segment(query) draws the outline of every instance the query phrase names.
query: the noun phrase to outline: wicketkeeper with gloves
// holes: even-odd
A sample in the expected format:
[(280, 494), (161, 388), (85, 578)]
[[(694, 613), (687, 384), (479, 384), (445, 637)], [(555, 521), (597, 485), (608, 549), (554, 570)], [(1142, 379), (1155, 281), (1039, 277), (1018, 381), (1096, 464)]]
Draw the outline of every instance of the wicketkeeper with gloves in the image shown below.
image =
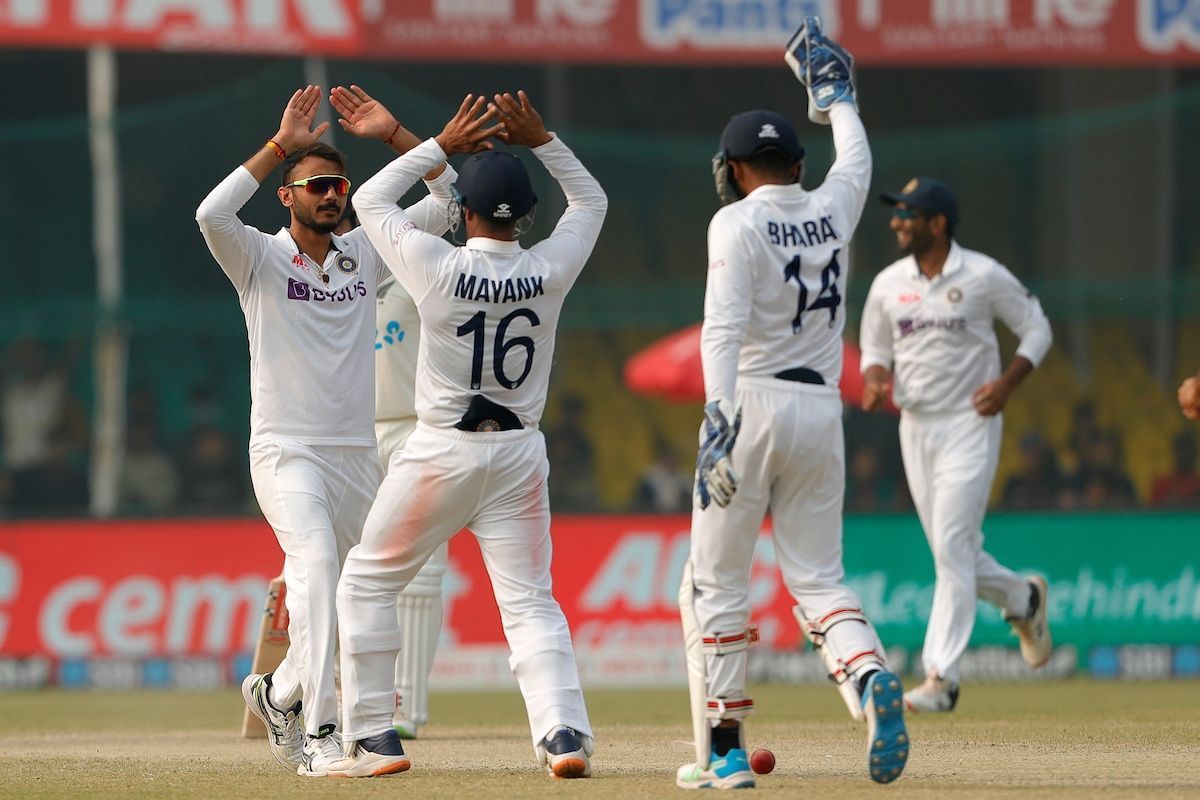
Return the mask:
[(701, 427), (690, 554), (680, 593), (697, 761), (680, 767), (676, 781), (681, 788), (739, 788), (753, 786), (743, 722), (754, 702), (745, 695), (747, 648), (757, 637), (750, 623), (749, 584), (755, 546), (765, 515), (771, 514), (775, 552), (801, 628), (820, 654), (854, 718), (869, 723), (868, 772), (876, 782), (889, 783), (902, 772), (909, 750), (899, 678), (888, 668), (880, 640), (862, 612), (860, 599), (843, 583), (842, 546), (844, 451), (840, 393), (848, 242), (860, 218), (868, 193), (872, 163), (866, 134), (857, 112), (851, 55), (820, 33), (819, 20), (810, 17), (788, 44), (784, 58), (807, 90), (810, 120), (832, 126), (837, 157), (823, 183), (811, 192), (800, 186), (804, 154), (791, 121), (772, 111), (756, 110), (735, 115), (724, 129), (713, 167), (717, 191), (725, 205), (714, 215), (708, 230), (708, 269), (701, 346), (706, 396), (705, 419)]

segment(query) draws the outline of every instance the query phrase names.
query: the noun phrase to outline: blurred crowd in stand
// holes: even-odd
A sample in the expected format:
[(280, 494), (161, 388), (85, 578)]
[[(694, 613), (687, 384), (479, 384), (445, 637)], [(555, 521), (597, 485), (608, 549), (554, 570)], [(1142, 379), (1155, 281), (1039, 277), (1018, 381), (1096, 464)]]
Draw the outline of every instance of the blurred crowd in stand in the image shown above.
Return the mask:
[[(84, 348), (74, 341), (55, 345), (32, 339), (17, 339), (4, 348), (4, 367), (0, 378), (0, 518), (74, 517), (89, 514), (90, 419), (86, 400), (75, 384), (87, 384), (79, 377), (89, 366)], [(130, 517), (243, 515), (256, 513), (249, 485), (243, 420), (227, 420), (208, 385), (194, 385), (187, 395), (184, 423), (167, 432), (156, 390), (135, 380), (127, 399), (126, 440), (117, 514)], [(1085, 401), (1075, 407), (1065, 446), (1056, 449), (1042, 431), (1013, 432), (1019, 437), (1017, 464), (996, 480), (994, 508), (1017, 511), (1079, 511), (1142, 508), (1200, 508), (1196, 433), (1184, 424), (1171, 438), (1172, 469), (1156, 477), (1142, 497), (1127, 472), (1121, 431), (1098, 424), (1094, 405)], [(589, 401), (574, 393), (551, 399), (558, 413), (545, 427), (551, 471), (551, 506), (558, 512), (689, 513), (691, 505), (695, 445), (655, 433), (648, 463), (627, 465), (636, 477), (628, 501), (616, 507), (601, 500), (594, 427), (589, 419)], [(896, 417), (846, 410), (846, 512), (851, 513), (913, 513), (899, 450)]]

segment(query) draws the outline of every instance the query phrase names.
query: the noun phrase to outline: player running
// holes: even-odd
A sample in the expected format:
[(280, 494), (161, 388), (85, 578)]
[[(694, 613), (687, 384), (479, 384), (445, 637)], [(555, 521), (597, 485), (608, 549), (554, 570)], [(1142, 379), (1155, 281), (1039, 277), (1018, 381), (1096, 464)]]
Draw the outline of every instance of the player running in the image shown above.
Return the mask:
[[(495, 96), (493, 105), (469, 95), (442, 132), (391, 163), (359, 190), (355, 202), (361, 222), (401, 284), (417, 302), (421, 323), (416, 399), (417, 427), (389, 468), (358, 545), (351, 549), (338, 590), (345, 731), (349, 756), (330, 775), (360, 777), (403, 771), (411, 764), (392, 725), (391, 679), (400, 638), (395, 612), (396, 597), (432, 552), (465, 526), (477, 536), (493, 585), (511, 655), (510, 662), (526, 703), (535, 753), (551, 774), (565, 779), (590, 776), (593, 740), (566, 621), (551, 592), (548, 471), (544, 438), (538, 428), (546, 397), (557, 323), (563, 301), (595, 245), (608, 206), (603, 190), (560, 139), (547, 131), (525, 94)], [(449, 155), (471, 153), (456, 184), (468, 241), (463, 248), (423, 233), (396, 203), (422, 174), (442, 164)], [(563, 188), (568, 206), (549, 238), (525, 250), (517, 240), (536, 201), (526, 169), (514, 155), (490, 150), (493, 134), (508, 144), (528, 146)], [(353, 123), (364, 109), (338, 108)]]
[[(335, 593), (341, 562), (358, 539), (381, 477), (374, 435), (373, 297), (387, 270), (363, 231), (332, 235), (343, 215), (351, 182), (345, 177), (345, 158), (339, 151), (318, 141), (329, 123), (312, 127), (321, 97), (320, 87), (309, 85), (289, 99), (277, 133), (210, 193), (197, 209), (197, 220), (211, 253), (236, 288), (247, 325), (251, 364), (250, 470), (256, 497), (285, 554), (284, 569), (291, 649), (273, 674), (248, 676), (242, 686), (245, 703), (267, 726), (272, 753), (281, 764), (304, 775), (322, 775), (328, 763), (342, 758), (333, 670), (336, 639)], [(281, 170), (280, 203), (290, 211), (290, 225), (272, 235), (244, 225), (236, 214), (277, 166)], [(454, 173), (437, 165), (425, 175), (431, 194), (407, 212), (416, 225), (431, 231), (444, 232)], [(370, 134), (403, 151), (400, 137), (384, 109)]]
[[(900, 443), (909, 489), (935, 560), (935, 588), (922, 656), (926, 681), (904, 695), (908, 709), (921, 712), (952, 711), (958, 699), (960, 663), (975, 623), (977, 596), (1005, 609), (1005, 616), (1019, 636), (1022, 655), (1033, 668), (1044, 666), (1051, 654), (1051, 639), (1047, 624), (1047, 583), (1042, 577), (1021, 578), (983, 550), (982, 524), (999, 455), (1003, 409), (1011, 393), (1048, 352), (1052, 341), (1051, 327), (1037, 299), (1003, 266), (986, 255), (961, 247), (953, 237), (959, 218), (957, 202), (947, 186), (929, 178), (913, 178), (901, 192), (880, 197), (894, 209), (890, 224), (904, 257), (882, 270), (873, 280), (862, 315), (860, 341), (864, 382), (863, 409), (876, 410), (890, 393), (894, 369), (896, 405), (901, 409)], [(1014, 358), (1002, 375), (994, 322), (998, 317), (1020, 338)]]
[(707, 232), (709, 261), (701, 342), (706, 401), (697, 473), (690, 556), (679, 591), (697, 760), (678, 769), (676, 783), (684, 789), (753, 787), (742, 721), (753, 709), (753, 700), (745, 695), (747, 649), (755, 634), (748, 625), (750, 570), (763, 517), (771, 513), (776, 554), (800, 625), (821, 656), (855, 720), (868, 720), (868, 771), (873, 780), (887, 784), (902, 772), (909, 750), (898, 677), (888, 669), (881, 643), (862, 611), (860, 599), (843, 583), (842, 544), (844, 457), (840, 380), (849, 241), (865, 204), (872, 166), (867, 137), (857, 112), (849, 53), (821, 35), (816, 18), (809, 18), (787, 47), (786, 59), (809, 92), (809, 119), (831, 125), (837, 156), (823, 184), (811, 192), (800, 187), (804, 153), (791, 122), (774, 111), (749, 111), (733, 117), (724, 130), (713, 166), (718, 192), (727, 205), (715, 214)]

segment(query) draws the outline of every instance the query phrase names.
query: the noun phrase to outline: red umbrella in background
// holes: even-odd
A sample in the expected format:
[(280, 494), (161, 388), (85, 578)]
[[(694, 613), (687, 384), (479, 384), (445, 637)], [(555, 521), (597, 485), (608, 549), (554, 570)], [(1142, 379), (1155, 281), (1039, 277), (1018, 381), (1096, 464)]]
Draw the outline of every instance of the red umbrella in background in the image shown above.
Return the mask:
[[(625, 365), (624, 378), (626, 385), (637, 393), (661, 397), (678, 402), (698, 402), (704, 400), (704, 388), (700, 352), (700, 323), (669, 335), (638, 352), (628, 359)], [(840, 386), (843, 403), (856, 408), (861, 406), (863, 383), (860, 373), (860, 351), (853, 344), (843, 342), (843, 371)], [(889, 400), (885, 407), (894, 413), (899, 413)]]

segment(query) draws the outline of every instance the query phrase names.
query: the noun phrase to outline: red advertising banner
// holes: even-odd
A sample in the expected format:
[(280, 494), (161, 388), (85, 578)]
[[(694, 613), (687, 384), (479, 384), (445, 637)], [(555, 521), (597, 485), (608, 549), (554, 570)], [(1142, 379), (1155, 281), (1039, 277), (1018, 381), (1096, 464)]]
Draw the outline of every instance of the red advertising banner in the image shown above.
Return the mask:
[(1200, 64), (1200, 0), (837, 0), (0, 0), (0, 46), (77, 47), (100, 41), (127, 48), (318, 54), (413, 61), (692, 64), (779, 64), (782, 46), (806, 14), (821, 16), (826, 33), (842, 42), (862, 64), (1002, 65)]
[[(0, 526), (0, 656), (46, 655), (53, 658), (202, 656), (224, 656), (252, 650), (268, 579), (279, 572), (283, 558), (267, 523), (253, 520), (6, 523)], [(688, 516), (559, 516), (553, 524), (555, 590), (579, 647), (627, 650), (642, 645), (672, 643), (680, 638), (677, 593), (688, 546)], [(488, 577), (475, 538), (464, 532), (453, 539), (444, 590), (446, 642), (459, 646), (503, 645), (504, 640)], [(769, 538), (763, 537), (755, 563), (751, 595), (763, 642), (774, 647), (794, 647), (800, 635), (791, 615), (791, 603), (779, 579)]]
[(81, 47), (103, 42), (119, 48), (171, 51), (213, 51), (348, 56), (361, 54), (363, 26), (359, 14), (360, 0), (0, 0), (0, 47)]

